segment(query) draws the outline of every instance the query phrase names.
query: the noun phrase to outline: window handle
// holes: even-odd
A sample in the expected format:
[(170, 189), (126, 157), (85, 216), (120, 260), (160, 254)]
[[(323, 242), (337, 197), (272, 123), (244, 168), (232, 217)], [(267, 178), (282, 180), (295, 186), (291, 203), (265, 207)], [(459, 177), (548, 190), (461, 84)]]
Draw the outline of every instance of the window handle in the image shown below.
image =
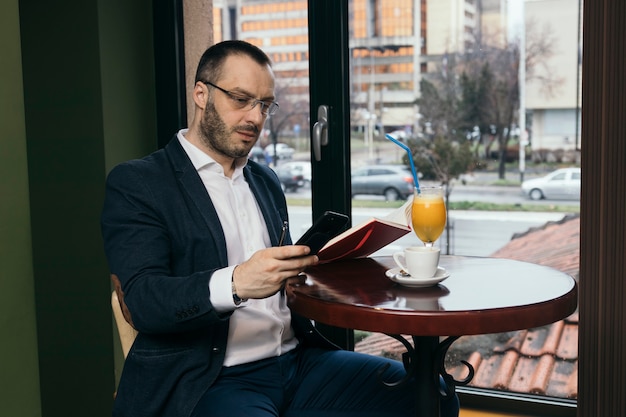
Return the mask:
[(328, 145), (328, 105), (320, 105), (318, 108), (318, 114), (317, 121), (314, 125), (313, 130), (312, 144), (315, 158), (316, 162), (321, 160), (321, 146), (325, 146)]

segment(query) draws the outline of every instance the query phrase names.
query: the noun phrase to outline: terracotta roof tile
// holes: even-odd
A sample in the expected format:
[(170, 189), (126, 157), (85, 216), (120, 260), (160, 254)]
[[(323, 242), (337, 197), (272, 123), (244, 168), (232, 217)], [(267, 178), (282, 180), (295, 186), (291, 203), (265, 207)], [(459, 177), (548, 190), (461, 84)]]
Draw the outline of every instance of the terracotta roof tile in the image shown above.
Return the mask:
[(547, 388), (546, 395), (564, 398), (577, 398), (577, 379), (578, 361), (557, 361)]
[(506, 351), (512, 349), (517, 351), (521, 351), (521, 347), (524, 342), (526, 338), (527, 330), (523, 330), (514, 333), (514, 336), (509, 339), (505, 344), (501, 345), (495, 345), (493, 349), (494, 352), (504, 353)]
[(580, 218), (578, 214), (565, 216), (560, 222), (550, 222), (539, 228), (533, 228), (522, 234), (514, 235), (511, 241), (491, 256), (497, 257), (520, 260), (548, 266), (557, 269), (577, 278), (579, 269), (580, 229)]
[(538, 357), (547, 354), (554, 354), (557, 348), (564, 325), (563, 320), (552, 325), (538, 328), (529, 331), (519, 352), (522, 355), (532, 357)]
[[(447, 371), (458, 381), (467, 377), (467, 369), (459, 360), (467, 360), (475, 369), (475, 376), (469, 385), (479, 387), (525, 393), (542, 394), (564, 398), (577, 398), (578, 344), (578, 311), (565, 319), (547, 326), (508, 333), (508, 340), (503, 340), (501, 335), (465, 336), (452, 345), (446, 358)], [(577, 280), (579, 275), (580, 219), (578, 215), (571, 215), (558, 222), (550, 222), (539, 228), (534, 228), (523, 234), (517, 235), (506, 245), (491, 256), (520, 260), (548, 266), (566, 272)], [(405, 349), (400, 342), (381, 334), (373, 334), (356, 344), (355, 350), (400, 359)], [(460, 344), (465, 346), (461, 349), (455, 348)], [(467, 346), (473, 347), (475, 351), (469, 351)]]
[(578, 323), (572, 323), (565, 319), (565, 327), (563, 330), (560, 341), (558, 346), (555, 350), (556, 356), (568, 360), (576, 360), (578, 357)]
[(516, 365), (509, 384), (508, 389), (515, 392), (523, 392), (537, 394), (544, 394), (549, 380), (548, 375), (551, 371), (554, 365), (554, 358), (547, 355), (537, 358), (529, 358), (518, 355), (516, 359)]
[[(491, 386), (496, 389), (505, 389), (511, 385), (511, 379), (512, 375), (515, 371), (518, 361), (519, 355), (514, 351), (507, 351), (503, 355), (496, 371), (495, 371), (490, 375), (492, 383)], [(496, 355), (491, 359), (499, 359)]]

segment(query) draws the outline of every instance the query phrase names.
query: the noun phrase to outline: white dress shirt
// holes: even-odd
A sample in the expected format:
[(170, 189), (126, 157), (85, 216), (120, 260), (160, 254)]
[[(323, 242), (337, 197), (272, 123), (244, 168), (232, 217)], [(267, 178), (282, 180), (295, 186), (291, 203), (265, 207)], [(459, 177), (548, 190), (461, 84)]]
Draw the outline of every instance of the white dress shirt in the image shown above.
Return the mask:
[(219, 217), (225, 236), (229, 266), (215, 272), (208, 283), (211, 303), (218, 312), (225, 312), (235, 310), (231, 316), (224, 366), (231, 366), (280, 355), (294, 348), (298, 343), (291, 326), (291, 314), (286, 304), (286, 298), (278, 293), (264, 299), (251, 299), (236, 306), (233, 300), (231, 282), (235, 266), (249, 259), (254, 252), (271, 246), (269, 235), (259, 206), (243, 175), (245, 160), (237, 166), (231, 178), (225, 176), (222, 166), (209, 156), (193, 145), (184, 136), (188, 129), (184, 129), (178, 132), (177, 136), (183, 148), (191, 160), (210, 196)]

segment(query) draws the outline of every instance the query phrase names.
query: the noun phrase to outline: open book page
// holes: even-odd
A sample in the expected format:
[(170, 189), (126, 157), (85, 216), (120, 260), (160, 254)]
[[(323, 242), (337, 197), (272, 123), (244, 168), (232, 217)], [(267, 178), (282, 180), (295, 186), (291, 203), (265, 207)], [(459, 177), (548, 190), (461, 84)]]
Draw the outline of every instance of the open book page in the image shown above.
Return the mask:
[(364, 222), (351, 228), (332, 239), (319, 251), (318, 256), (321, 262), (328, 262), (340, 259), (347, 259), (364, 257), (368, 256), (410, 232), (411, 206), (412, 200), (410, 199), (405, 204), (382, 218), (371, 218)]
[(389, 221), (409, 226), (411, 223), (411, 213), (413, 197), (410, 197), (402, 206), (394, 210), (390, 213), (379, 220)]

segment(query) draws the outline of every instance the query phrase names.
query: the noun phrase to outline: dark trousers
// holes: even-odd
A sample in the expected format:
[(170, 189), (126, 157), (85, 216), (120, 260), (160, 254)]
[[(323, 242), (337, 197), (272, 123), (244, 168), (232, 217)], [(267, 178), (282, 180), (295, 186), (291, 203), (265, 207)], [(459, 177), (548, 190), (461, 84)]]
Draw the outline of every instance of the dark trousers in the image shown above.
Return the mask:
[[(414, 417), (416, 405), (414, 384), (405, 384), (401, 387), (392, 389), (384, 386), (380, 380), (397, 381), (405, 374), (402, 364), (398, 361), (347, 351), (330, 351), (318, 349), (298, 349), (282, 356), (223, 369), (215, 384), (204, 394), (191, 417), (268, 417), (272, 416), (289, 417)], [(441, 401), (441, 417), (457, 417), (459, 410), (458, 398), (454, 397)], [(388, 362), (390, 366), (381, 377), (379, 373)]]

